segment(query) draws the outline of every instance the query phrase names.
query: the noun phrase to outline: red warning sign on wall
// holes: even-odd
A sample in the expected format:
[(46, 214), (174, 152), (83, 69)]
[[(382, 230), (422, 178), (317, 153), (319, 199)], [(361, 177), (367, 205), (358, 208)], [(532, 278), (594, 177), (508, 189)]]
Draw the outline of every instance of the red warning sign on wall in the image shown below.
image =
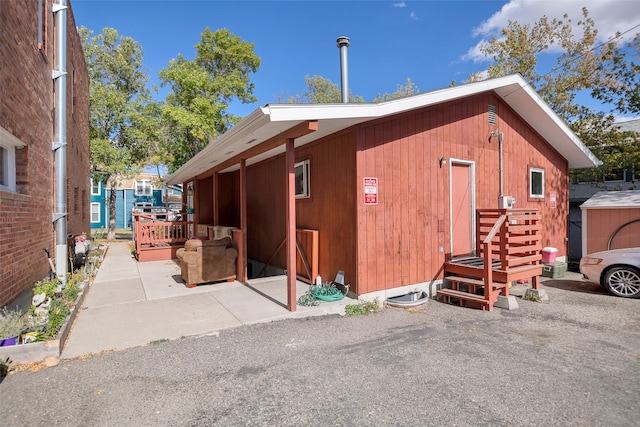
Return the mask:
[(370, 177), (364, 177), (364, 205), (378, 205), (378, 178)]
[(550, 198), (549, 202), (550, 204), (550, 208), (556, 208), (556, 193), (555, 191), (551, 191), (550, 194)]

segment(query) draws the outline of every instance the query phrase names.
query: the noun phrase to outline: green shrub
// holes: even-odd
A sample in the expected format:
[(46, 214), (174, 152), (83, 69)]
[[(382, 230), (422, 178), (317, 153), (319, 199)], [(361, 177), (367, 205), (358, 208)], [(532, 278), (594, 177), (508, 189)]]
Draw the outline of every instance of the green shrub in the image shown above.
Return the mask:
[(17, 309), (15, 310), (9, 310), (5, 309), (0, 310), (0, 338), (11, 338), (16, 336), (20, 334), (25, 327), (26, 321), (25, 317), (21, 311)]
[(56, 292), (58, 285), (60, 285), (60, 281), (56, 278), (57, 279), (49, 279), (45, 278), (36, 283), (33, 290), (34, 295), (40, 294), (44, 292), (46, 294), (46, 298), (53, 298)]
[(63, 295), (65, 300), (69, 303), (74, 303), (77, 298), (80, 292), (80, 289), (75, 281), (73, 282), (70, 281), (67, 285), (63, 291)]
[(52, 337), (56, 336), (60, 329), (64, 323), (67, 317), (70, 313), (70, 310), (65, 301), (61, 299), (54, 299), (51, 303), (49, 310), (49, 314), (48, 323), (46, 328), (46, 332), (47, 336)]
[(378, 298), (373, 301), (362, 301), (357, 304), (352, 304), (345, 306), (345, 315), (349, 317), (353, 317), (357, 316), (366, 315), (373, 313), (379, 312), (381, 309)]

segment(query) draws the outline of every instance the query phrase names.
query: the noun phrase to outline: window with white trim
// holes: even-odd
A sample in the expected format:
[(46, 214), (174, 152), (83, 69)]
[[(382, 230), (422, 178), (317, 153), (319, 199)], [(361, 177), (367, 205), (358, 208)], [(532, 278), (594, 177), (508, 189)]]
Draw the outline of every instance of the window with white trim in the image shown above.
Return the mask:
[(152, 194), (152, 186), (150, 181), (148, 180), (140, 180), (136, 181), (136, 190), (135, 192), (136, 196), (151, 196)]
[(100, 218), (100, 203), (91, 202), (91, 223), (98, 223), (101, 221)]
[(16, 149), (23, 146), (22, 142), (3, 128), (0, 126), (0, 190), (16, 192)]
[(310, 198), (309, 171), (309, 160), (305, 160), (295, 164), (295, 198)]
[(91, 184), (91, 195), (100, 195), (101, 189), (101, 183), (98, 179), (94, 178), (93, 177)]
[(544, 198), (545, 194), (545, 174), (544, 169), (536, 168), (529, 168), (529, 198)]

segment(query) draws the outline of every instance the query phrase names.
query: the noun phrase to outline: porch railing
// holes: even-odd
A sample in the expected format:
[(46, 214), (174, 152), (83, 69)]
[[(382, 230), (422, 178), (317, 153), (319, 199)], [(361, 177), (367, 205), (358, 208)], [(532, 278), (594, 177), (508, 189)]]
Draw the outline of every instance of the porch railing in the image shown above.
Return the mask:
[[(193, 236), (194, 230), (194, 223), (189, 221), (167, 221), (167, 213), (134, 213), (134, 229), (133, 235), (135, 240), (136, 252), (139, 256), (146, 250), (171, 246), (179, 246), (184, 244), (187, 240)], [(183, 213), (182, 218), (187, 217)]]
[(476, 214), (477, 233), (476, 238), (478, 255), (485, 258), (496, 259), (500, 261), (500, 270), (505, 271), (524, 265), (538, 264), (541, 259), (541, 216), (537, 210), (521, 209), (496, 209), (494, 210), (478, 210)]

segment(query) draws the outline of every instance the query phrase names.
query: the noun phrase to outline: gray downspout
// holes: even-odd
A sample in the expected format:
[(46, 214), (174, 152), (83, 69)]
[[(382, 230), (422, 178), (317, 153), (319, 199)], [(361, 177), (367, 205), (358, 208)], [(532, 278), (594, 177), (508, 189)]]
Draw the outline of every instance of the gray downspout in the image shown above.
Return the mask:
[(340, 50), (340, 59), (341, 81), (341, 99), (342, 103), (349, 103), (348, 73), (347, 56), (347, 49), (350, 44), (349, 38), (345, 36), (340, 36), (337, 40), (337, 46)]
[(67, 226), (66, 183), (67, 179), (66, 172), (66, 147), (67, 143), (66, 102), (67, 76), (66, 67), (67, 4), (66, 0), (58, 0), (52, 4), (52, 10), (54, 14), (54, 35), (55, 39), (54, 68), (52, 74), (55, 95), (54, 102), (55, 117), (54, 122), (54, 140), (52, 148), (54, 152), (55, 196), (55, 209), (53, 217), (56, 239), (56, 274), (63, 286), (66, 285), (68, 251), (67, 246)]

